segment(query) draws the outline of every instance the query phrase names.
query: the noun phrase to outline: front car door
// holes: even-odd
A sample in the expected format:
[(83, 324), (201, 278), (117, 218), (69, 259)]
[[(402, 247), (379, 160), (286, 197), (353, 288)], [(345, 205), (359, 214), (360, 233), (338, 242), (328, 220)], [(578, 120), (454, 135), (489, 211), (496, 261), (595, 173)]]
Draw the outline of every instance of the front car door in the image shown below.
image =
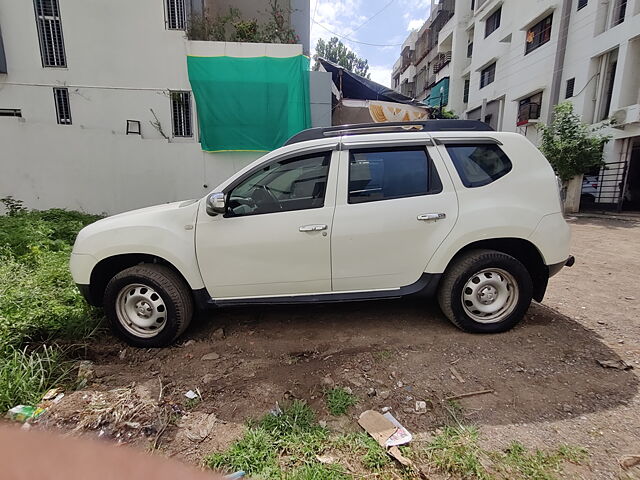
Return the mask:
[(421, 145), (406, 144), (371, 146), (350, 145), (347, 137), (343, 142), (345, 150), (341, 152), (341, 162), (332, 235), (332, 283), (334, 291), (383, 290), (408, 286), (417, 282), (422, 275), (430, 258), (452, 229), (458, 214), (457, 197), (450, 178), (440, 156), (434, 148), (425, 146), (431, 141), (423, 140)]
[(208, 216), (203, 204), (199, 212), (196, 230), (196, 249), (198, 262), (205, 285), (210, 295), (216, 299), (279, 296), (331, 292), (330, 240), (338, 165), (335, 151), (327, 151), (273, 161), (248, 173), (225, 190), (228, 206), (226, 215)]

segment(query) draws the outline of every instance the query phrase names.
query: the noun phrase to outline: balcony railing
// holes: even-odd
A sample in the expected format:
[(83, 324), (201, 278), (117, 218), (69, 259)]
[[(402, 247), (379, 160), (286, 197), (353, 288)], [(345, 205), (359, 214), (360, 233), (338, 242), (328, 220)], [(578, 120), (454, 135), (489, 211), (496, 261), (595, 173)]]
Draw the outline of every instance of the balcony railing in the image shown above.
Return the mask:
[(445, 67), (451, 60), (452, 52), (450, 51), (448, 52), (442, 53), (438, 55), (434, 61), (433, 66), (433, 73), (437, 73)]

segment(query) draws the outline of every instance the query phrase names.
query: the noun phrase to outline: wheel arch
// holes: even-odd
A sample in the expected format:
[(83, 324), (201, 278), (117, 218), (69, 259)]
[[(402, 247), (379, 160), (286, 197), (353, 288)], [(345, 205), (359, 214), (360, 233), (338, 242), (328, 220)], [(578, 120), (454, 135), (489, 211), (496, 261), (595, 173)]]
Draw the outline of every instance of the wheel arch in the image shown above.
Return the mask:
[(165, 265), (177, 274), (191, 292), (192, 288), (183, 273), (177, 267), (167, 260), (157, 255), (142, 253), (128, 253), (109, 256), (99, 261), (94, 267), (91, 272), (89, 288), (89, 295), (88, 302), (95, 306), (102, 306), (105, 289), (110, 280), (121, 271), (133, 266), (146, 263)]
[(525, 266), (531, 277), (533, 285), (533, 298), (539, 302), (544, 298), (549, 278), (549, 270), (542, 255), (536, 246), (529, 241), (521, 238), (494, 238), (475, 241), (466, 245), (457, 252), (448, 263), (447, 268), (462, 254), (474, 249), (485, 249), (498, 251), (509, 255), (517, 259)]

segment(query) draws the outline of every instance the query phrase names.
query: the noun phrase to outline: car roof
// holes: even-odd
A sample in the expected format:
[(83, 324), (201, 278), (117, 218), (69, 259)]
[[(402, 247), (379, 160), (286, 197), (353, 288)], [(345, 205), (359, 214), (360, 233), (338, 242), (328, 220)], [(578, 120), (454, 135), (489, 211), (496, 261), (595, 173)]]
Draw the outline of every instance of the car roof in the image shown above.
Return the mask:
[(411, 122), (400, 122), (372, 123), (343, 125), (328, 127), (320, 127), (307, 129), (293, 136), (286, 142), (284, 146), (307, 141), (335, 137), (379, 133), (444, 132), (480, 132), (495, 131), (489, 125), (483, 122), (475, 120), (454, 120), (445, 119), (441, 120), (431, 120)]

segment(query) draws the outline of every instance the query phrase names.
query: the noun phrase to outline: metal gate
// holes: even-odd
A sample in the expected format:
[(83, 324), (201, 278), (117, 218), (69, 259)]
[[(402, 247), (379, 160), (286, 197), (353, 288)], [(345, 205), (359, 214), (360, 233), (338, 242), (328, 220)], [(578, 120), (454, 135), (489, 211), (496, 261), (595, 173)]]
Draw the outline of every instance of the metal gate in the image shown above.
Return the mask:
[[(594, 199), (593, 207), (601, 209), (614, 210), (618, 212), (622, 211), (622, 206), (624, 199), (624, 193), (628, 168), (626, 161), (608, 163), (602, 167), (598, 176), (597, 186), (595, 187), (596, 191), (593, 195)], [(588, 208), (590, 204), (586, 203), (583, 205)]]

